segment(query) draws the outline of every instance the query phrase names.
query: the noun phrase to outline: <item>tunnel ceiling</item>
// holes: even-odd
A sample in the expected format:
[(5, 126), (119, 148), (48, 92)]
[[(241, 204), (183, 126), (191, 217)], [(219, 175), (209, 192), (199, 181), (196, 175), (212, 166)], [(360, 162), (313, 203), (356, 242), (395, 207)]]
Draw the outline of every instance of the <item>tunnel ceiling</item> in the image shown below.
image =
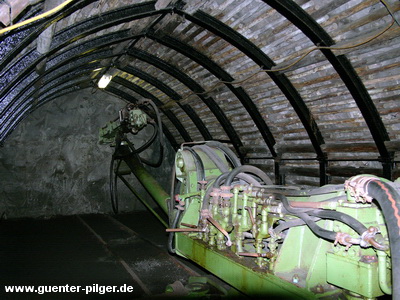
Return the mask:
[[(212, 140), (228, 142), (243, 161), (262, 166), (279, 177), (285, 174), (298, 174), (323, 183), (334, 182), (333, 178), (367, 171), (389, 178), (394, 176), (400, 142), (399, 100), (400, 54), (399, 1), (339, 0), (310, 1), (300, 0), (244, 0), (135, 1), (107, 0), (47, 1), (9, 0), (0, 2), (1, 33), (0, 49), (0, 142), (4, 141), (27, 115), (44, 104), (63, 95), (88, 88), (95, 92), (105, 92), (132, 102), (145, 98), (151, 98), (161, 110), (164, 132), (174, 148), (185, 142)], [(115, 75), (105, 90), (98, 91), (97, 82), (105, 72), (111, 72)], [(10, 30), (13, 23), (20, 27)]]

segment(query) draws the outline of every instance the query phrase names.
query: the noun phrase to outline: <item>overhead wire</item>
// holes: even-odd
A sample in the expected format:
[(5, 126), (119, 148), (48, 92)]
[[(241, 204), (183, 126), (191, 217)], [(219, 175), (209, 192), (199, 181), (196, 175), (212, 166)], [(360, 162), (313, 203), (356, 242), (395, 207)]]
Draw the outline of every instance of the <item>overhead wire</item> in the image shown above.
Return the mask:
[(300, 62), (311, 53), (317, 50), (331, 50), (335, 51), (340, 50), (346, 50), (355, 48), (366, 44), (376, 39), (385, 33), (396, 23), (400, 26), (400, 25), (388, 3), (384, 0), (379, 0), (385, 7), (389, 13), (392, 18), (391, 23), (387, 27), (377, 34), (367, 39), (355, 44), (350, 45), (338, 46), (317, 46), (312, 48), (308, 50), (293, 62), (286, 66), (280, 68), (262, 69), (259, 70), (241, 80), (228, 81), (220, 80), (209, 89), (203, 92), (192, 92), (187, 95), (178, 101), (182, 101), (187, 99), (192, 96), (197, 95), (206, 95), (215, 90), (222, 84), (227, 84), (234, 85), (241, 84), (248, 81), (255, 76), (261, 73), (267, 73), (282, 72), (287, 70), (294, 66)]

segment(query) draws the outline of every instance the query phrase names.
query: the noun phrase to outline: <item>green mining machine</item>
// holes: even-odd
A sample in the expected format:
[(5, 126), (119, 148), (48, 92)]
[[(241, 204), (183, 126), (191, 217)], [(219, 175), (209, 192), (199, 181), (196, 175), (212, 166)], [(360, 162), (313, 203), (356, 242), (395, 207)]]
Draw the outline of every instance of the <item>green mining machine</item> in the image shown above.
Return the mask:
[[(134, 105), (130, 104), (121, 110), (119, 119), (101, 129), (100, 138), (102, 142), (111, 143), (115, 146), (110, 172), (113, 177), (112, 183), (132, 171), (169, 217), (168, 229), (169, 235), (168, 248), (170, 252), (188, 259), (203, 267), (244, 294), (251, 296), (275, 296), (286, 299), (371, 299), (390, 294), (395, 299), (400, 300), (400, 204), (399, 183), (368, 175), (354, 176), (341, 185), (327, 185), (316, 189), (306, 190), (291, 186), (274, 185), (266, 174), (255, 166), (244, 165), (226, 145), (215, 141), (185, 144), (177, 151), (172, 174), (174, 178), (171, 191), (167, 193), (145, 169), (142, 162), (155, 166), (161, 162), (149, 162), (140, 158), (140, 153), (151, 144), (159, 144), (162, 153), (163, 144), (161, 122), (155, 105), (147, 100)], [(135, 134), (149, 124), (154, 128), (153, 133), (145, 144), (137, 148), (129, 141), (129, 134)], [(111, 184), (112, 196), (115, 210), (115, 185)]]

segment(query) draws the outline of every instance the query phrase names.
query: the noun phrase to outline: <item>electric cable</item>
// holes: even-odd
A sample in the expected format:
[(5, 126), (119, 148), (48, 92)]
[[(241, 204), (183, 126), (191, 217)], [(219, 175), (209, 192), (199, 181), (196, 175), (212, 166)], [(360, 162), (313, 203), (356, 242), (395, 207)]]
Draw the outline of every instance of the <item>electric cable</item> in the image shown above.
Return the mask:
[[(226, 81), (220, 80), (209, 89), (201, 93), (191, 92), (179, 100), (182, 101), (188, 98), (195, 95), (206, 95), (217, 89), (219, 85), (224, 84), (229, 84), (234, 85), (241, 84), (249, 80), (258, 74), (263, 73), (269, 73), (286, 71), (301, 61), (311, 53), (317, 50), (334, 50), (332, 51), (341, 50), (347, 50), (355, 48), (366, 44), (376, 39), (385, 33), (396, 23), (400, 26), (400, 22), (396, 19), (393, 12), (388, 4), (385, 0), (379, 0), (385, 7), (388, 11), (392, 19), (391, 23), (384, 29), (377, 34), (358, 43), (352, 45), (336, 46), (338, 47), (330, 46), (317, 46), (310, 49), (306, 51), (298, 58), (293, 62), (288, 65), (281, 68), (272, 69), (261, 69), (240, 80)], [(174, 100), (170, 98), (171, 101), (174, 102)]]
[(76, 0), (68, 0), (53, 8), (46, 12), (34, 17), (30, 18), (26, 20), (10, 26), (0, 29), (0, 35), (18, 28), (23, 26), (34, 22), (45, 18), (58, 12), (66, 6)]

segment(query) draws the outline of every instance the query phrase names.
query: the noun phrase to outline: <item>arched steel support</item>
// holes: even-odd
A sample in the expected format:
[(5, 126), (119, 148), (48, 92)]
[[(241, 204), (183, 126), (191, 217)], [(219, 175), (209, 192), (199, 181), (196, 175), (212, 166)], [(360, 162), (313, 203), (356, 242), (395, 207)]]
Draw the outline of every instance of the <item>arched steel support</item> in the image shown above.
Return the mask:
[[(228, 82), (235, 80), (217, 64), (206, 56), (187, 44), (185, 44), (178, 40), (169, 36), (159, 34), (153, 31), (147, 32), (146, 37), (153, 39), (163, 45), (173, 49), (178, 52), (191, 59), (202, 66), (219, 79)], [(276, 157), (276, 153), (274, 149), (275, 140), (270, 130), (253, 102), (243, 88), (239, 87), (234, 87), (232, 84), (224, 83), (239, 100), (245, 108), (259, 130), (272, 155)]]
[(205, 140), (211, 140), (213, 139), (209, 131), (203, 122), (189, 104), (184, 105), (178, 102), (183, 98), (177, 93), (168, 86), (156, 78), (134, 67), (130, 66), (126, 66), (124, 67), (117, 65), (117, 68), (126, 73), (130, 74), (139, 78), (145, 81), (154, 86), (158, 89), (164, 93), (173, 100), (177, 101), (178, 106), (187, 114), (196, 126), (202, 135)]
[[(177, 13), (184, 15), (186, 19), (204, 28), (225, 40), (237, 48), (250, 58), (263, 69), (271, 69), (275, 64), (265, 53), (249, 40), (233, 29), (217, 19), (201, 11), (197, 11), (191, 15), (178, 10)], [(286, 97), (294, 109), (301, 121), (308, 135), (317, 155), (322, 157), (323, 153), (321, 146), (324, 142), (322, 135), (310, 111), (298, 92), (287, 77), (283, 74), (275, 73), (267, 73), (274, 82)]]
[[(385, 142), (390, 140), (385, 126), (366, 88), (354, 69), (349, 60), (343, 55), (336, 56), (331, 49), (320, 49), (325, 56), (339, 75), (351, 94), (359, 108), (370, 131), (383, 162), (393, 162), (393, 154), (388, 151)], [(262, 0), (267, 4), (273, 8), (289, 20), (307, 36), (315, 45), (324, 46), (332, 46), (336, 43), (330, 36), (311, 16), (292, 0)], [(384, 165), (384, 176), (389, 179), (391, 172), (385, 170), (389, 168)]]

